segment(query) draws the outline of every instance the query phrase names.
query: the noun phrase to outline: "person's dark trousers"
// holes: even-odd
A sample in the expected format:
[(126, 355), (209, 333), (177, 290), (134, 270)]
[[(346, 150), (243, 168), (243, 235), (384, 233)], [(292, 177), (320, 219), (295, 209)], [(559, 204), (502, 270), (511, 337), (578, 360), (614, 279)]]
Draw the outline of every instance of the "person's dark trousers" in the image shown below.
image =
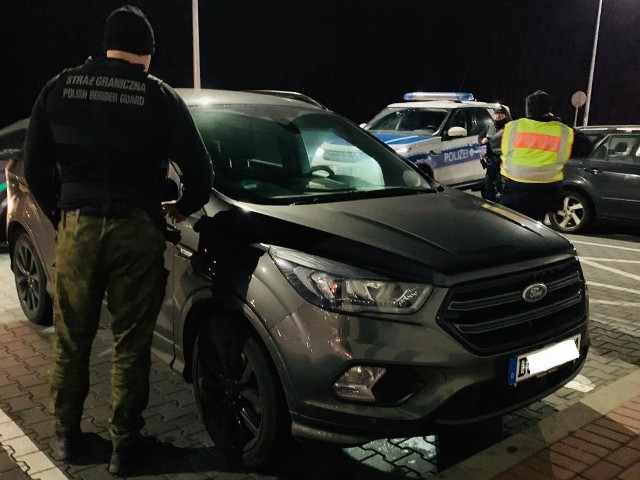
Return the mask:
[(89, 389), (89, 366), (91, 346), (96, 335), (103, 297), (106, 290), (114, 342), (111, 376), (111, 391), (112, 413), (110, 431), (114, 447), (136, 441), (144, 424), (142, 413), (147, 406), (149, 393), (150, 351), (153, 332), (165, 291), (167, 272), (164, 265), (165, 238), (141, 210), (135, 210), (129, 218), (104, 218), (84, 215), (77, 212), (64, 212), (58, 228), (55, 278), (53, 364), (51, 374), (51, 396), (56, 435), (60, 436), (79, 431), (84, 402)]
[(498, 165), (488, 164), (485, 173), (484, 185), (483, 194), (483, 198), (490, 201), (496, 202), (498, 198), (499, 193), (501, 193), (501, 180), (500, 169)]
[(535, 220), (543, 221), (548, 212), (555, 211), (558, 207), (561, 196), (561, 182), (547, 183), (531, 183), (517, 182), (507, 178), (503, 178), (503, 189), (500, 200), (500, 204), (519, 212)]

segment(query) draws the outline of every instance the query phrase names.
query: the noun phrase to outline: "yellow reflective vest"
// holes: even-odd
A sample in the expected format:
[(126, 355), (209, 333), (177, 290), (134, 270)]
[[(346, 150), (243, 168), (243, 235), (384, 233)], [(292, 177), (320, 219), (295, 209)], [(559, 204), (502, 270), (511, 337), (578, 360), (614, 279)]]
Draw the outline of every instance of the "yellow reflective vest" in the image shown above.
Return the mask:
[(502, 159), (501, 174), (505, 177), (521, 183), (548, 183), (562, 181), (564, 165), (571, 153), (574, 137), (573, 129), (558, 121), (544, 122), (525, 118), (506, 123), (501, 142)]

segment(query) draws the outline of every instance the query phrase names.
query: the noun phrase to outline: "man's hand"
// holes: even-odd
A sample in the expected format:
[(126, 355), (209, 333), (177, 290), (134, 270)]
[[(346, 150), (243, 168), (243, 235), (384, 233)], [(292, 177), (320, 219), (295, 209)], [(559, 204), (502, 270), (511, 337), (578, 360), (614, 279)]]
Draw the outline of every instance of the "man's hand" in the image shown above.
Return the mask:
[(163, 214), (169, 218), (172, 221), (176, 223), (180, 223), (185, 220), (186, 217), (176, 208), (175, 204), (171, 203), (163, 204)]

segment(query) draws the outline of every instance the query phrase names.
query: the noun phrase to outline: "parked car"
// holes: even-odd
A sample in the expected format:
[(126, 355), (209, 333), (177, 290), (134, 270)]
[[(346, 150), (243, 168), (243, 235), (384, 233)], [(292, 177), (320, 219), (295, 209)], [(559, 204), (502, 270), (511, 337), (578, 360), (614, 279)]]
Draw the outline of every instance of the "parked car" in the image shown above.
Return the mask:
[(597, 126), (579, 129), (589, 136), (594, 143), (594, 150), (585, 158), (574, 158), (569, 160), (565, 166), (564, 193), (562, 208), (548, 217), (553, 228), (564, 233), (579, 233), (596, 221), (613, 221), (640, 224), (640, 126)]
[[(155, 331), (154, 352), (192, 384), (206, 428), (220, 450), (251, 468), (266, 466), (280, 455), (291, 437), (353, 446), (378, 438), (422, 435), (501, 416), (554, 392), (579, 372), (589, 349), (587, 290), (576, 251), (569, 241), (536, 221), (466, 193), (440, 185), (361, 128), (337, 114), (308, 102), (274, 94), (204, 90), (181, 90), (213, 159), (216, 177), (209, 204), (177, 226), (182, 236), (177, 244), (167, 243), (165, 259), (169, 275), (166, 294)], [(25, 185), (20, 158), (8, 167), (10, 202), (8, 231), (12, 265), (20, 301), (27, 317), (38, 324), (48, 321), (53, 278), (54, 232)], [(357, 151), (379, 170), (380, 178), (372, 184), (367, 170), (355, 168), (348, 174), (337, 173), (327, 166), (313, 164), (322, 145), (340, 142)], [(179, 193), (179, 173), (172, 168), (168, 174)]]
[(591, 126), (579, 126), (575, 128), (578, 130), (589, 139), (594, 147), (607, 135), (611, 133), (619, 133), (632, 132), (638, 130), (640, 126), (634, 125), (595, 125)]
[(0, 243), (6, 242), (6, 231), (7, 205), (8, 201), (7, 196), (7, 187), (5, 170), (9, 161), (22, 147), (26, 134), (26, 120), (21, 120), (0, 129)]
[[(418, 165), (439, 182), (452, 187), (481, 189), (485, 175), (480, 160), (486, 152), (486, 147), (478, 142), (478, 135), (493, 121), (495, 109), (501, 104), (476, 101), (472, 93), (464, 92), (409, 92), (404, 95), (404, 102), (390, 104), (366, 124), (364, 128), (386, 143), (398, 153)], [(504, 106), (508, 113), (508, 107)]]

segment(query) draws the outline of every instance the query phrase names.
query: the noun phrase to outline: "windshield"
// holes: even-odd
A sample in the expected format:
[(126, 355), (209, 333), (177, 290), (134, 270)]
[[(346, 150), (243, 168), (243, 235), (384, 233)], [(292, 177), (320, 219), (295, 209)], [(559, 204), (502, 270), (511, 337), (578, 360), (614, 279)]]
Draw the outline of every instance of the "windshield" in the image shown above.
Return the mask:
[(233, 199), (264, 204), (303, 203), (325, 197), (324, 202), (373, 195), (393, 195), (432, 190), (433, 185), (406, 162), (358, 127), (341, 117), (330, 112), (291, 106), (229, 105), (193, 109), (192, 114), (214, 163), (215, 179), (214, 188)]
[(385, 110), (370, 122), (366, 129), (374, 131), (388, 131), (411, 132), (424, 135), (431, 135), (438, 131), (447, 116), (448, 111), (444, 109), (401, 108), (403, 109), (391, 109)]

